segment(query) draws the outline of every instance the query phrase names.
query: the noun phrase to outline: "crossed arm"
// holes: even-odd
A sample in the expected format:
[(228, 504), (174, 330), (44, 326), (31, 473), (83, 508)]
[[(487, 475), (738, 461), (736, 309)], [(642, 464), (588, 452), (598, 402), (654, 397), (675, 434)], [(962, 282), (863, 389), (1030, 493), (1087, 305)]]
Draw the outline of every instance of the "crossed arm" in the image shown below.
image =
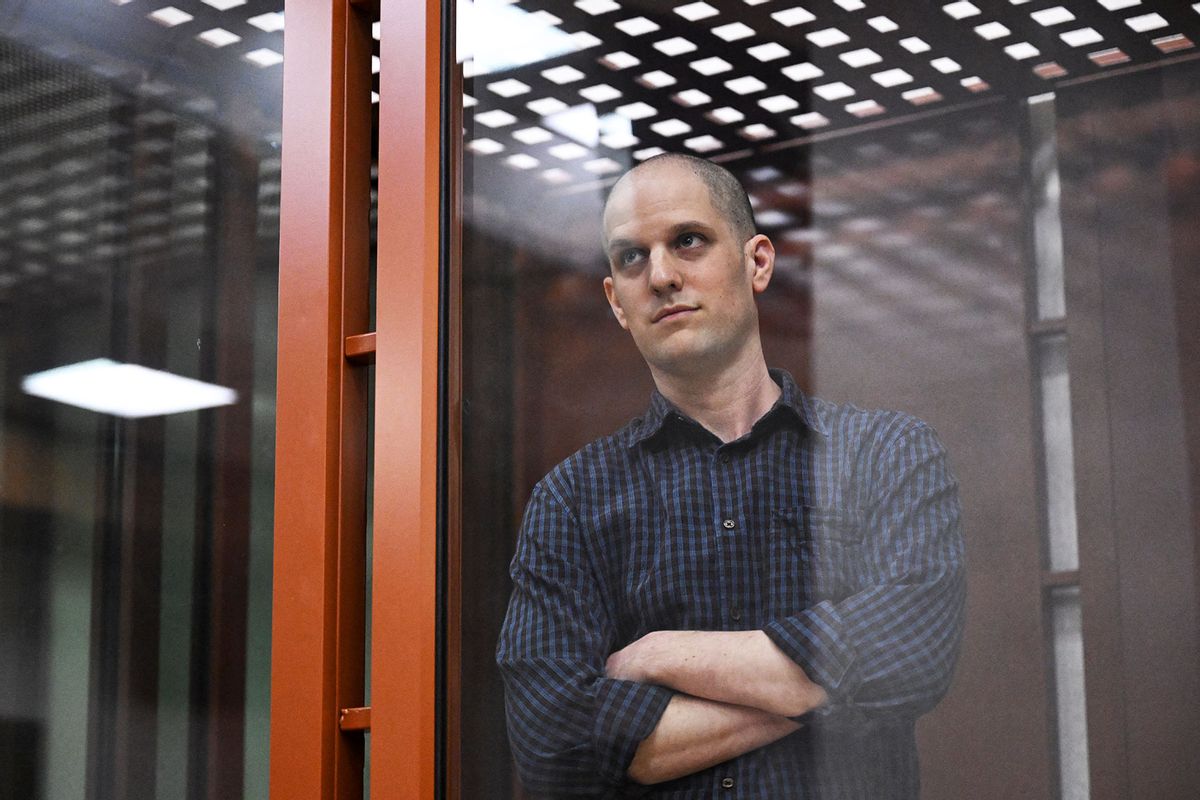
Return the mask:
[(691, 774), (780, 739), (799, 727), (791, 718), (828, 704), (839, 726), (873, 718), (915, 718), (933, 707), (948, 687), (960, 639), (965, 591), (957, 488), (944, 463), (944, 452), (929, 428), (907, 429), (873, 465), (875, 502), (864, 523), (870, 530), (861, 556), (872, 577), (855, 594), (836, 600), (824, 600), (769, 622), (763, 630), (728, 632), (662, 631), (651, 633), (613, 653), (616, 631), (583, 530), (571, 507), (569, 488), (548, 482), (534, 491), (513, 566), (514, 591), (497, 653), (505, 682), (510, 738), (523, 782), (533, 790), (560, 796), (595, 796), (628, 780), (650, 784)]
[(729, 632), (683, 631), (653, 631), (607, 658), (607, 677), (661, 685), (679, 692), (673, 696), (654, 730), (638, 746), (627, 775), (637, 783), (652, 784), (688, 775), (763, 746), (796, 731), (801, 725), (790, 719), (820, 706), (828, 699), (824, 690), (810, 680), (797, 664), (784, 653), (760, 630)]

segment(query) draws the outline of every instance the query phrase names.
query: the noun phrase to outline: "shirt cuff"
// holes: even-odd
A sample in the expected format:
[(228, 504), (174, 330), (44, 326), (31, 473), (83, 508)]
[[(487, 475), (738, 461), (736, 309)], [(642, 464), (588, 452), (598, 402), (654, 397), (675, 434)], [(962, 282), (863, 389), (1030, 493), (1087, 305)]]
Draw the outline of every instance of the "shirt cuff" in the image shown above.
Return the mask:
[(832, 604), (825, 601), (798, 614), (773, 621), (764, 628), (764, 632), (779, 648), (802, 668), (809, 679), (824, 689), (829, 697), (829, 702), (816, 712), (821, 716), (848, 700), (853, 695), (856, 654), (844, 635), (845, 624), (840, 614)]
[(656, 727), (675, 691), (663, 687), (631, 681), (603, 678), (597, 683), (595, 726), (593, 734), (602, 776), (613, 785), (627, 782), (627, 772), (639, 745)]

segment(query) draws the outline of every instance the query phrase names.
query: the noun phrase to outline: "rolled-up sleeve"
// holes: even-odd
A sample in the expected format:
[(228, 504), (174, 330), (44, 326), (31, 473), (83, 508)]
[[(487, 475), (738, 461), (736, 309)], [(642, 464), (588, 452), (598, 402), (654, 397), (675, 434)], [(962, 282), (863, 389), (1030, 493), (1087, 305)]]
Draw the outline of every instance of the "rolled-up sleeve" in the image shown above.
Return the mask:
[(915, 717), (933, 708), (949, 687), (962, 635), (965, 602), (964, 549), (957, 484), (949, 469), (944, 448), (933, 430), (921, 422), (907, 426), (861, 465), (869, 485), (870, 502), (864, 516), (863, 562), (869, 577), (863, 589), (836, 602), (822, 601), (794, 615), (774, 620), (765, 627), (766, 634), (830, 695), (830, 703), (816, 715), (830, 721), (887, 715)]
[(655, 728), (673, 693), (663, 687), (606, 678), (603, 670), (616, 636), (589, 561), (581, 527), (566, 501), (543, 482), (536, 488), (527, 506), (517, 548), (510, 571), (514, 587), (498, 646), (497, 661), (503, 675), (509, 737), (521, 780), (530, 792), (558, 797), (618, 797), (637, 789), (625, 776), (640, 742)]

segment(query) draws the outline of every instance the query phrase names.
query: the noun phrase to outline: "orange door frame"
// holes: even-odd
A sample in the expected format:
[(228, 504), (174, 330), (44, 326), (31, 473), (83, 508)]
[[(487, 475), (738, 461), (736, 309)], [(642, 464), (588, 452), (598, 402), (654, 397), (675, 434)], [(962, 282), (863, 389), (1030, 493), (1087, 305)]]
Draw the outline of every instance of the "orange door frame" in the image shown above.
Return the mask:
[(441, 206), (441, 0), (385, 0), (381, 3), (378, 206), (376, 319), (377, 325), (374, 523), (372, 576), (371, 797), (381, 800), (432, 800), (436, 791), (437, 541), (439, 410), (439, 214)]
[(292, 800), (362, 798), (364, 714), (345, 716), (340, 710), (363, 706), (365, 610), (365, 497), (369, 353), (362, 347), (369, 323), (369, 209), (371, 146), (371, 21), (368, 10), (344, 0), (288, 0), (285, 49), (279, 300), (270, 762), (270, 796)]
[[(427, 800), (436, 794), (438, 553), (439, 337), (439, 303), (439, 213), (441, 205), (441, 1), (289, 0), (285, 47), (272, 663), (270, 794), (290, 800), (342, 800), (362, 797), (363, 731), (371, 731), (371, 797), (391, 800)], [(375, 490), (372, 577), (371, 708), (363, 708), (366, 423), (368, 363), (376, 364)], [(371, 158), (370, 69), (372, 5), (381, 24), (376, 331), (368, 331), (369, 170)]]

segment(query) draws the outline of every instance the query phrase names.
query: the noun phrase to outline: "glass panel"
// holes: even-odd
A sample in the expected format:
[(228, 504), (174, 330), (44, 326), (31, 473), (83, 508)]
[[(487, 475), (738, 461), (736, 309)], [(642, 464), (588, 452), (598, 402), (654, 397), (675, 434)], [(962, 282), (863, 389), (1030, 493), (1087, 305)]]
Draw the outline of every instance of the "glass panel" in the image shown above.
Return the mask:
[(1043, 338), (1038, 343), (1041, 381), (1042, 445), (1044, 466), (1047, 520), (1049, 568), (1055, 571), (1078, 570), (1079, 562), (1075, 492), (1075, 478), (1070, 399), (1070, 379), (1067, 360), (1067, 341), (1066, 336), (1056, 335)]
[[(787, 796), (767, 784), (792, 767), (754, 768), (790, 747), (843, 755), (862, 780), (903, 780), (837, 740), (838, 720), (917, 728), (903, 763), (920, 763), (921, 796), (997, 798), (1120, 794), (1129, 775), (1166, 775), (1193, 793), (1200, 781), (1152, 755), (1161, 739), (1182, 744), (1200, 725), (1159, 688), (1155, 702), (1177, 711), (1169, 734), (1120, 699), (1155, 682), (1126, 659), (1121, 636), (1137, 636), (1168, 658), (1168, 626), (1137, 598), (1152, 590), (1188, 621), (1197, 619), (1195, 564), (1185, 553), (1197, 495), (1183, 464), (1197, 465), (1195, 358), (1196, 281), (1185, 277), (1196, 229), (1196, 65), (1160, 60), (1197, 39), (1200, 17), (1143, 1), (1135, 25), (1117, 2), (1049, 9), (1019, 3), (817, 4), (485, 1), (459, 2), (463, 109), (462, 299), (462, 768), (455, 778), (465, 798), (553, 795), (555, 768), (603, 789), (619, 784), (636, 748), (621, 751), (597, 739), (610, 717), (581, 715), (587, 735), (558, 739), (570, 719), (556, 690), (528, 702), (554, 724), (506, 725), (503, 677), (494, 665), (524, 514), (536, 484), (575, 452), (645, 413), (656, 383), (642, 352), (615, 320), (602, 284), (615, 274), (602, 244), (604, 206), (620, 176), (664, 151), (696, 156), (723, 166), (746, 190), (756, 229), (775, 245), (771, 284), (754, 298), (764, 363), (788, 371), (804, 395), (855, 408), (901, 410), (931, 425), (948, 451), (962, 505), (970, 604), (954, 676), (903, 661), (900, 603), (875, 599), (879, 585), (913, 576), (916, 548), (890, 540), (923, 502), (890, 519), (878, 506), (904, 463), (927, 463), (898, 444), (878, 463), (869, 435), (845, 446), (859, 457), (830, 482), (814, 477), (821, 463), (765, 466), (733, 491), (721, 485), (717, 459), (672, 482), (622, 462), (620, 489), (642, 490), (641, 503), (600, 490), (593, 471), (559, 472), (526, 526), (554, 518), (516, 566), (586, 550), (557, 564), (599, 595), (563, 617), (598, 636), (573, 677), (602, 709), (606, 657), (667, 622), (643, 613), (651, 595), (678, 611), (674, 625), (705, 630), (755, 629), (832, 606), (855, 633), (851, 684), (822, 721), (759, 753), (691, 773), (659, 789), (709, 797), (739, 786), (750, 796)], [(1042, 588), (1047, 559), (1055, 571), (1079, 570), (1099, 637), (1088, 643), (1089, 697), (1083, 691), (1078, 589), (1069, 613)], [(868, 663), (894, 665), (915, 681), (944, 678), (952, 684), (906, 716)], [(530, 674), (551, 678), (563, 643), (533, 626)], [(697, 610), (733, 594), (742, 567), (761, 612), (736, 606), (708, 619)], [(780, 536), (790, 511), (821, 520), (808, 552)], [(1065, 337), (1039, 331), (1031, 348), (1027, 321), (1059, 320), (1070, 311), (1072, 376), (1068, 384)], [(684, 179), (659, 162), (631, 186), (650, 195)], [(776, 482), (803, 473), (817, 497), (780, 501)], [(1087, 775), (1091, 763), (1126, 764), (1135, 752), (1162, 769)], [(657, 208), (666, 215), (715, 191), (696, 181)], [(679, 274), (637, 296), (651, 305), (691, 275), (681, 254)], [(1083, 745), (1083, 701), (1113, 721)], [(809, 571), (770, 583), (792, 552), (807, 552)], [(635, 270), (653, 258), (645, 240), (623, 249)], [(642, 450), (676, 457), (667, 427)], [(878, 631), (886, 631), (897, 651), (862, 656)], [(1162, 449), (1171, 480), (1155, 488), (1153, 449)], [(1158, 497), (1153, 507), (1125, 489), (1118, 473)], [(552, 581), (542, 594), (568, 603), (576, 589)], [(896, 567), (890, 578), (868, 579), (874, 556)], [(658, 252), (701, 246), (684, 230)], [(708, 536), (709, 516), (745, 534)], [(1171, 680), (1196, 685), (1180, 655)], [(876, 629), (860, 613), (867, 606), (890, 618)], [(745, 525), (719, 511), (742, 502)], [(1151, 422), (1164, 432), (1151, 443), (1138, 434)], [(919, 493), (929, 483), (914, 479), (897, 491)], [(552, 739), (564, 751), (533, 758)], [(770, 593), (795, 588), (792, 606)], [(721, 443), (689, 429), (715, 453)], [(938, 620), (957, 631), (954, 610)], [(1200, 653), (1190, 633), (1183, 652)]]
[(1084, 676), (1084, 657), (1079, 590), (1074, 588), (1053, 591), (1052, 596), (1052, 619), (1056, 706), (1061, 796), (1064, 800), (1085, 800), (1090, 796), (1089, 789), (1086, 703)]
[(283, 2), (146, 4), (51, 0), (5, 8), (0, 18), (0, 525), (0, 781), (14, 798), (95, 798), (263, 797), (267, 796), (281, 67)]

